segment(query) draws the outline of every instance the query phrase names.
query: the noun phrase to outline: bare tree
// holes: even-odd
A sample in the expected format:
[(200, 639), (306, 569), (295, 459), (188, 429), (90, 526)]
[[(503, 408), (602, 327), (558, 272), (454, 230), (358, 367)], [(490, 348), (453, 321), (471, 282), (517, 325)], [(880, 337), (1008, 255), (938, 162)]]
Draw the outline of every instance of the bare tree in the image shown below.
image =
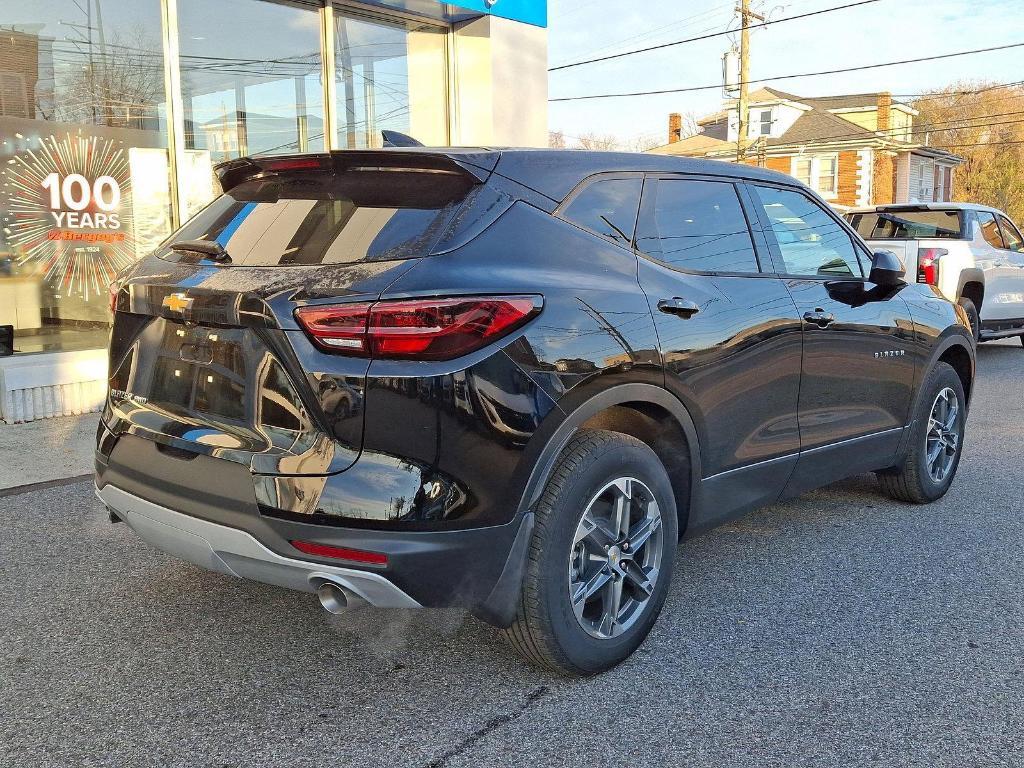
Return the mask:
[(694, 136), (702, 132), (702, 128), (698, 123), (698, 117), (693, 111), (687, 112), (681, 114), (681, 129), (680, 138), (683, 139)]
[(615, 135), (609, 134), (600, 135), (592, 132), (588, 132), (577, 138), (578, 145), (579, 149), (601, 151), (613, 151), (618, 150), (622, 147), (619, 139)]
[(84, 61), (82, 67), (71, 70), (62, 90), (64, 95), (56, 101), (55, 119), (66, 122), (81, 122), (112, 126), (141, 128), (156, 120), (157, 105), (163, 100), (163, 74), (160, 62), (160, 46), (154, 41), (147, 39), (145, 29), (137, 28), (127, 38), (116, 32), (111, 34), (102, 51), (94, 50), (89, 61)]
[(565, 149), (567, 145), (563, 131), (549, 131), (548, 142), (548, 147), (555, 149)]

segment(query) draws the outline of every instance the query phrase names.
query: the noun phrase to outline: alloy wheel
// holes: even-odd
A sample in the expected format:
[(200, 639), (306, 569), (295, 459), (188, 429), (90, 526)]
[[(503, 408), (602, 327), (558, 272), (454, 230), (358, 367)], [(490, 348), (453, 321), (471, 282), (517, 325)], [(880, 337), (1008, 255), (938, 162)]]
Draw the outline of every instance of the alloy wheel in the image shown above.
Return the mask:
[(614, 638), (627, 630), (640, 618), (658, 583), (664, 545), (662, 512), (651, 490), (637, 478), (623, 477), (609, 482), (590, 500), (577, 526), (569, 556), (569, 599), (580, 626), (591, 636), (600, 639)]
[(931, 479), (939, 484), (948, 476), (953, 466), (960, 444), (959, 410), (960, 406), (957, 395), (952, 388), (946, 387), (939, 392), (933, 404), (930, 414), (926, 439), (926, 465)]

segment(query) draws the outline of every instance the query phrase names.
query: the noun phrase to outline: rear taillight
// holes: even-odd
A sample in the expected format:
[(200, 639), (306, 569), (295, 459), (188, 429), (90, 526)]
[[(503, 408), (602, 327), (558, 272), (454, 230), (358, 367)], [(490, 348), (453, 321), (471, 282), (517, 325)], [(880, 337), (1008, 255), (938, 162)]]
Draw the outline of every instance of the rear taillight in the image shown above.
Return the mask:
[(947, 249), (935, 248), (922, 248), (918, 250), (918, 273), (917, 278), (918, 282), (935, 286), (938, 285), (938, 276), (939, 262), (940, 258), (948, 253)]
[(378, 358), (435, 360), (448, 360), (476, 350), (517, 329), (540, 311), (543, 302), (539, 296), (500, 296), (398, 300), (341, 305), (306, 307), (295, 310), (298, 321), (320, 347), (332, 352)]

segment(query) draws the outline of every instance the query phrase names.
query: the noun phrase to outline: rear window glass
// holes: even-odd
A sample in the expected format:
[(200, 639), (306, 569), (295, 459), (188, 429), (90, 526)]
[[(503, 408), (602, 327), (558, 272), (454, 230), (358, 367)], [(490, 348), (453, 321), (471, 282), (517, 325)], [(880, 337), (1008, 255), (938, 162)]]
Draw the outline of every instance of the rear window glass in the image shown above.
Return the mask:
[(888, 210), (883, 212), (857, 213), (847, 215), (848, 221), (864, 239), (959, 239), (961, 235), (961, 219), (959, 210)]
[(350, 171), (344, 174), (318, 173), (245, 181), (211, 203), (166, 241), (159, 255), (174, 260), (180, 257), (169, 248), (174, 242), (189, 240), (214, 240), (223, 247), (234, 266), (287, 266), (355, 263), (409, 258), (426, 255), (474, 184), (462, 175), (400, 171)]

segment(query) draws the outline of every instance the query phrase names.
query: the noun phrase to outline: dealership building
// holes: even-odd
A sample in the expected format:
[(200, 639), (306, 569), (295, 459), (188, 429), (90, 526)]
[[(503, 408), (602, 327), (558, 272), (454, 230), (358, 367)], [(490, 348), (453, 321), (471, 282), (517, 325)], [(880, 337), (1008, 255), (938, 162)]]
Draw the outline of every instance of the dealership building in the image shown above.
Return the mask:
[(117, 271), (143, 256), (218, 194), (214, 165), (244, 155), (379, 147), (382, 130), (400, 131), (426, 144), (544, 146), (547, 142), (546, 0), (396, 0), (373, 2), (332, 2), (328, 0), (32, 0), (0, 8), (0, 419), (9, 423), (100, 409), (106, 388), (106, 346), (110, 323), (108, 286)]

